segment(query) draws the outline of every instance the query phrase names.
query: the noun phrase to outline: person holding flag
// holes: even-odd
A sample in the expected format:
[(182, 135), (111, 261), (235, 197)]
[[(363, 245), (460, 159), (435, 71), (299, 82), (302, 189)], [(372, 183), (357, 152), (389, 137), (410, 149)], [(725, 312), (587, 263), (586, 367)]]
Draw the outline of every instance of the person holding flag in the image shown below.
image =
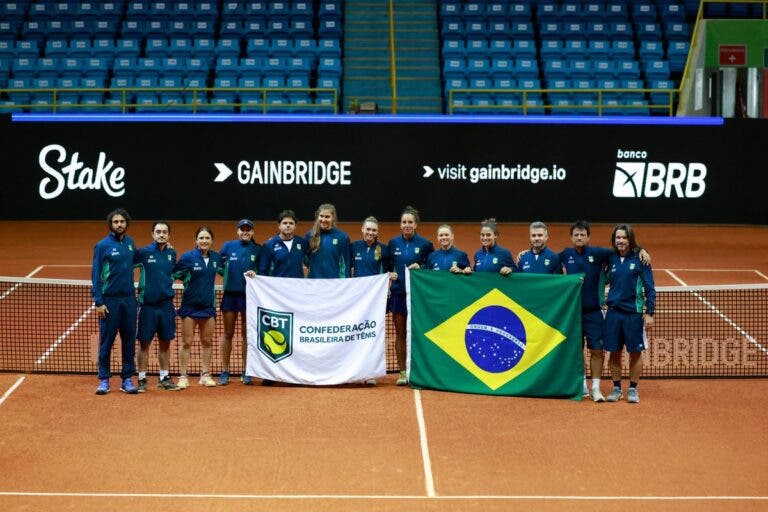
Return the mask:
[(309, 251), (307, 261), (309, 270), (307, 278), (341, 278), (350, 277), (351, 273), (350, 258), (350, 237), (336, 226), (337, 216), (335, 206), (329, 203), (321, 204), (315, 214), (315, 222), (312, 228), (306, 235), (309, 245)]
[(400, 369), (397, 385), (404, 386), (408, 384), (406, 373), (406, 322), (408, 314), (405, 281), (405, 269), (417, 269), (426, 264), (428, 257), (434, 250), (434, 246), (430, 241), (416, 233), (417, 227), (420, 220), (418, 211), (411, 206), (406, 206), (400, 216), (401, 235), (391, 239), (388, 243), (389, 252), (392, 258), (392, 269), (394, 276), (390, 290), (388, 309), (391, 313), (396, 333), (395, 348), (398, 365)]
[(431, 253), (427, 260), (427, 268), (432, 270), (441, 271), (447, 271), (453, 273), (471, 274), (472, 271), (467, 254), (453, 246), (454, 236), (451, 226), (447, 224), (442, 224), (437, 231), (437, 238), (439, 249)]
[(474, 266), (473, 270), (476, 272), (496, 272), (505, 276), (516, 270), (515, 264), (510, 251), (498, 245), (497, 241), (499, 236), (496, 219), (494, 218), (489, 218), (482, 221), (480, 233), (481, 247), (474, 255)]

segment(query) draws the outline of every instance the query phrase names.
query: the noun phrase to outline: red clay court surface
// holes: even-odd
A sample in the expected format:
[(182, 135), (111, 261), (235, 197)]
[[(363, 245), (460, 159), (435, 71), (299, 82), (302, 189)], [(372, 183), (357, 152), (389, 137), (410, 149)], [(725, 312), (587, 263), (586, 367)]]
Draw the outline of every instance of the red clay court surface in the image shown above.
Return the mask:
[[(768, 379), (686, 380), (646, 380), (641, 383), (642, 404), (596, 404), (586, 401), (503, 398), (395, 388), (393, 375), (373, 388), (352, 385), (328, 388), (243, 386), (237, 382), (225, 388), (206, 389), (195, 385), (183, 392), (161, 392), (151, 387), (146, 395), (129, 396), (119, 393), (117, 379), (112, 379), (113, 392), (102, 398), (93, 394), (97, 380), (92, 376), (26, 375), (0, 374), (0, 510), (165, 511), (468, 511), (767, 511), (768, 503)], [(658, 285), (768, 283), (768, 228), (727, 226), (723, 227), (636, 225), (639, 242), (651, 251)], [(103, 222), (0, 222), (0, 232), (6, 248), (0, 251), (1, 275), (88, 279), (93, 243), (107, 232)], [(500, 243), (515, 252), (527, 247), (527, 225), (503, 225)], [(179, 251), (190, 249), (197, 222), (173, 223), (173, 242)], [(477, 225), (457, 225), (456, 245), (471, 254), (479, 246)], [(212, 222), (217, 246), (234, 236), (234, 222)], [(550, 246), (558, 250), (567, 244), (567, 225), (550, 226)], [(129, 231), (139, 246), (149, 242), (149, 222), (135, 222)], [(606, 246), (611, 226), (595, 226), (591, 243)], [(258, 223), (257, 240), (273, 233), (274, 223)], [(433, 239), (437, 224), (421, 224), (420, 233)], [(397, 235), (397, 225), (385, 225), (381, 239)], [(340, 225), (355, 239), (360, 231), (356, 223)]]

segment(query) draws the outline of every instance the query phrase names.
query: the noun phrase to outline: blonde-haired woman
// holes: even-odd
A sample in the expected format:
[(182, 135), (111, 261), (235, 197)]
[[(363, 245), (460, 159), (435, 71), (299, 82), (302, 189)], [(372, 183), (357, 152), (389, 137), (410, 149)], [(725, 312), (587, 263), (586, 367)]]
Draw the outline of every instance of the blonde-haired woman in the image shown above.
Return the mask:
[(437, 231), (437, 239), (439, 248), (430, 254), (427, 260), (427, 268), (438, 271), (445, 271), (455, 273), (470, 274), (472, 271), (467, 254), (454, 246), (454, 234), (451, 226), (447, 224), (442, 224)]
[(347, 234), (335, 226), (337, 215), (334, 205), (327, 203), (320, 205), (315, 215), (315, 222), (312, 228), (306, 235), (309, 245), (308, 264), (309, 270), (307, 278), (342, 278), (351, 276), (350, 253), (350, 239)]
[(364, 221), (362, 227), (362, 238), (352, 243), (351, 248), (353, 277), (359, 277), (377, 275), (391, 271), (391, 261), (388, 247), (378, 240), (378, 221), (374, 216), (369, 216)]

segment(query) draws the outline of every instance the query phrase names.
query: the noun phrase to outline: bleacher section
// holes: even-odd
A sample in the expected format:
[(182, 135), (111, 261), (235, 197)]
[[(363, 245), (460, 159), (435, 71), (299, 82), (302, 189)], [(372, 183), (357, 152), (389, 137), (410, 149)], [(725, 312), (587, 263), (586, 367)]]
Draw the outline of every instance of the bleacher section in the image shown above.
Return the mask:
[(676, 0), (608, 0), (602, 1), (580, 0), (440, 0), (440, 8), (444, 88), (446, 111), (454, 113), (526, 113), (643, 115), (654, 114), (669, 115), (670, 95), (662, 90), (676, 88), (685, 65), (698, 2), (681, 3)]
[(0, 87), (9, 89), (0, 99), (5, 111), (47, 111), (56, 103), (56, 110), (138, 111), (293, 112), (335, 112), (341, 96), (342, 0), (300, 0), (248, 2), (182, 1), (49, 2), (22, 0), (0, 5)]

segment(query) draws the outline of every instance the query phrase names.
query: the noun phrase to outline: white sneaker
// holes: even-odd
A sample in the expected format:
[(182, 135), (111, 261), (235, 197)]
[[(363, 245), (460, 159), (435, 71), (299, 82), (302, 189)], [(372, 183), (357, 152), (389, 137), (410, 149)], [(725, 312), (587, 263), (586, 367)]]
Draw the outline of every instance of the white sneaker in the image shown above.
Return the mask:
[(189, 387), (189, 381), (187, 375), (183, 375), (179, 377), (177, 384), (177, 388), (181, 390), (186, 389)]
[(399, 371), (399, 376), (396, 382), (397, 387), (398, 386), (404, 386), (408, 385), (408, 379), (407, 381), (406, 371)]
[(366, 381), (365, 379), (365, 384), (369, 386), (375, 386), (377, 383), (376, 379), (367, 379)]
[(640, 402), (639, 393), (637, 389), (638, 388), (629, 388), (628, 393), (627, 402), (630, 403), (638, 403)]
[(586, 383), (585, 384), (584, 382), (583, 387), (582, 397), (589, 397), (590, 395), (590, 393)]
[(592, 389), (591, 395), (593, 402), (598, 403), (604, 402), (605, 398), (601, 392), (600, 387), (596, 387)]
[(611, 392), (606, 399), (607, 402), (618, 402), (624, 396), (620, 387), (613, 387)]
[(209, 373), (203, 373), (200, 378), (199, 383), (201, 386), (210, 387), (216, 387), (216, 383)]

